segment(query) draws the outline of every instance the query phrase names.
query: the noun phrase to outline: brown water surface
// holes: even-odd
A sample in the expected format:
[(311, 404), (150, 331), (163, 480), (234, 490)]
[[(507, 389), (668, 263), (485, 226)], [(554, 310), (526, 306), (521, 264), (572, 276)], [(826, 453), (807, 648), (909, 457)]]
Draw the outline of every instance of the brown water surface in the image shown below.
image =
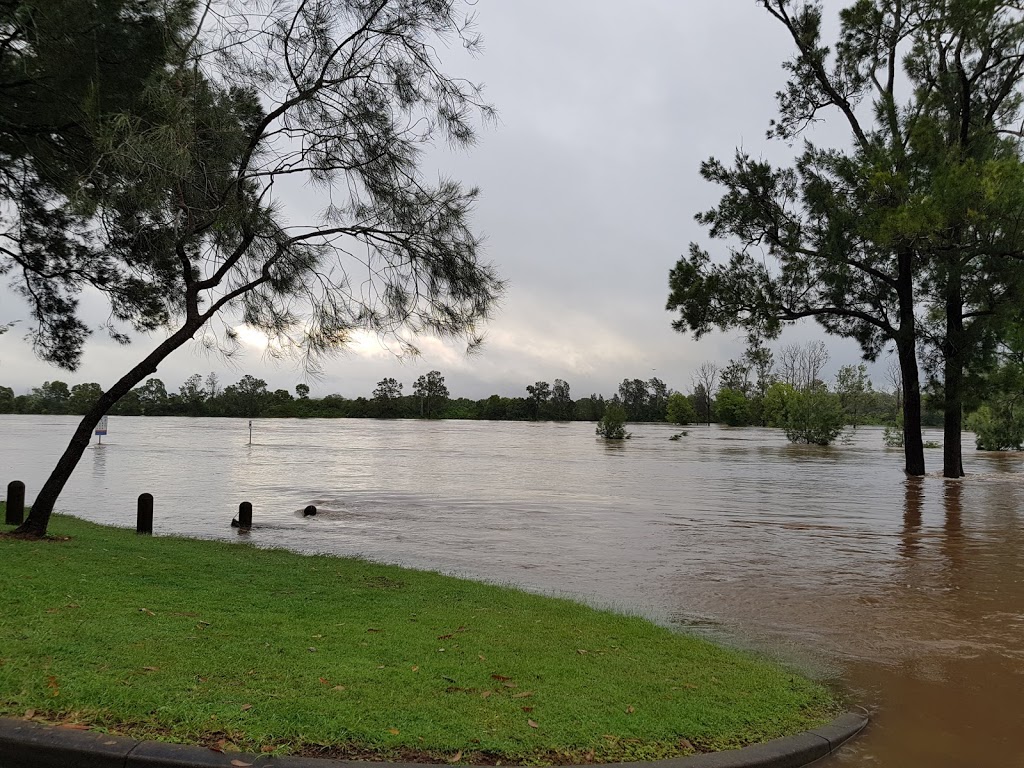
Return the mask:
[[(244, 420), (111, 418), (107, 445), (88, 450), (60, 503), (67, 512), (102, 522), (132, 526), (136, 495), (148, 491), (156, 497), (156, 531), (223, 539), (239, 536), (228, 524), (240, 500), (252, 501), (258, 527), (248, 536), (261, 545), (368, 557), (570, 595), (757, 649), (835, 683), (874, 715), (869, 731), (827, 766), (1024, 767), (1024, 468), (1021, 457), (965, 451), (965, 480), (905, 479), (900, 451), (883, 448), (880, 429), (862, 429), (847, 443), (828, 448), (790, 446), (778, 431), (695, 427), (676, 442), (668, 425), (637, 426), (628, 444), (610, 444), (594, 439), (592, 424), (258, 420), (250, 447)], [(32, 498), (70, 435), (73, 419), (0, 416), (0, 483), (22, 478)], [(321, 510), (316, 518), (302, 519), (301, 509), (312, 502)], [(927, 455), (930, 469), (939, 469), (941, 451)]]

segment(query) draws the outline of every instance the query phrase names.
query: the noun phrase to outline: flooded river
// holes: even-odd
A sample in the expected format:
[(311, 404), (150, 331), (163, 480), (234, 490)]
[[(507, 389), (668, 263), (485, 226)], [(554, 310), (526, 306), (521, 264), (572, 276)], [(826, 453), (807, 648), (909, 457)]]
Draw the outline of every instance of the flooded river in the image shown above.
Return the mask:
[[(117, 525), (134, 526), (135, 498), (144, 491), (156, 496), (156, 533), (231, 539), (240, 535), (228, 525), (241, 500), (252, 501), (257, 528), (248, 536), (262, 545), (363, 556), (577, 597), (765, 652), (837, 684), (874, 715), (869, 732), (828, 762), (828, 767), (879, 766), (886, 768), (1024, 767), (1024, 457), (965, 452), (966, 479), (904, 478), (901, 451), (883, 448), (880, 429), (862, 429), (848, 442), (828, 449), (790, 446), (778, 431), (693, 426), (680, 441), (668, 440), (677, 429), (660, 425), (633, 426), (634, 439), (622, 445), (597, 441), (590, 424), (336, 420), (256, 420), (250, 447), (244, 420), (113, 418), (105, 444), (87, 451), (59, 506), (70, 514)], [(0, 483), (22, 478), (32, 499), (71, 433), (71, 418), (0, 416)], [(929, 469), (940, 469), (941, 451), (928, 450)], [(303, 520), (300, 509), (317, 504), (320, 515)]]

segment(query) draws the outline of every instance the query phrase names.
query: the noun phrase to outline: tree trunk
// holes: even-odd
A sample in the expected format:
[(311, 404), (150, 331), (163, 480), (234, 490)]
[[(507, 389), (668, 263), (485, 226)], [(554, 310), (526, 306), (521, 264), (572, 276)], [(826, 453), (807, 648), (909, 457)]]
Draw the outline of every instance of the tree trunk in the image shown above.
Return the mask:
[(900, 361), (903, 390), (903, 432), (906, 475), (922, 477), (925, 473), (924, 453), (921, 422), (921, 395), (915, 345), (911, 335), (911, 340), (897, 340), (898, 355)]
[(959, 270), (951, 270), (946, 287), (946, 335), (942, 348), (944, 359), (944, 427), (943, 450), (943, 476), (947, 478), (958, 478), (963, 476), (961, 435), (962, 423), (964, 337), (962, 288)]
[(900, 328), (895, 340), (900, 365), (903, 390), (903, 431), (906, 474), (910, 476), (923, 476), (925, 472), (921, 418), (921, 393), (916, 351), (917, 339), (913, 284), (914, 253), (905, 249), (898, 254), (898, 267), (897, 290), (899, 301)]
[(140, 363), (132, 369), (103, 394), (81, 420), (68, 445), (41, 489), (32, 506), (28, 518), (15, 532), (41, 537), (46, 534), (48, 524), (56, 503), (91, 440), (93, 430), (100, 419), (116, 402), (144, 379), (156, 372), (158, 365), (171, 353), (190, 339), (203, 323), (193, 320), (171, 335)]

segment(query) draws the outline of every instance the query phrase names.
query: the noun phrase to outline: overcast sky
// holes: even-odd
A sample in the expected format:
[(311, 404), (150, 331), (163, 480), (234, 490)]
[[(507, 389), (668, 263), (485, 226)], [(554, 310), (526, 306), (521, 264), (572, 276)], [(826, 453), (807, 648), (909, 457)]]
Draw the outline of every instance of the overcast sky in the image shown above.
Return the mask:
[[(483, 351), (467, 358), (460, 347), (424, 338), (419, 359), (400, 361), (373, 338), (361, 339), (348, 353), (326, 363), (322, 377), (309, 381), (313, 394), (368, 395), (380, 379), (393, 375), (409, 391), (417, 375), (440, 369), (453, 396), (524, 395), (527, 383), (565, 378), (576, 398), (595, 392), (612, 395), (621, 379), (658, 377), (677, 390), (690, 391), (690, 372), (704, 359), (723, 363), (743, 351), (740, 336), (716, 334), (698, 342), (672, 331), (666, 305), (668, 272), (694, 239), (722, 255), (724, 245), (710, 242), (692, 216), (716, 203), (720, 191), (699, 179), (699, 162), (712, 155), (728, 159), (739, 144), (752, 154), (781, 159), (789, 149), (764, 138), (775, 109), (774, 94), (785, 82), (781, 64), (792, 50), (783, 29), (751, 0), (635, 0), (629, 3), (590, 0), (481, 0), (476, 4), (478, 28), (484, 39), (483, 55), (473, 60), (455, 52), (445, 53), (449, 73), (486, 84), (486, 96), (499, 109), (499, 122), (482, 130), (477, 147), (455, 154), (435, 152), (424, 170), (430, 178), (442, 173), (483, 189), (475, 220), (487, 239), (485, 253), (509, 282), (502, 308), (488, 327)], [(121, 348), (98, 331), (88, 345), (81, 368), (71, 374), (35, 360), (24, 338), (25, 320), (0, 339), (0, 383), (22, 392), (47, 380), (111, 384), (163, 337), (141, 337)], [(271, 388), (291, 388), (305, 378), (296, 364), (266, 359), (259, 340), (244, 334), (248, 352), (229, 364), (193, 346), (180, 349), (161, 365), (157, 375), (173, 391), (190, 373), (216, 371), (225, 384), (248, 372), (266, 380)], [(858, 360), (857, 346), (845, 340), (827, 339), (833, 360), (827, 372)], [(1, 289), (0, 321), (26, 317), (26, 306), (16, 295)], [(811, 325), (785, 332), (779, 344), (822, 337)], [(98, 325), (108, 315), (96, 297), (85, 297), (88, 318)], [(826, 125), (815, 137), (844, 136)], [(872, 369), (879, 387), (884, 362)]]

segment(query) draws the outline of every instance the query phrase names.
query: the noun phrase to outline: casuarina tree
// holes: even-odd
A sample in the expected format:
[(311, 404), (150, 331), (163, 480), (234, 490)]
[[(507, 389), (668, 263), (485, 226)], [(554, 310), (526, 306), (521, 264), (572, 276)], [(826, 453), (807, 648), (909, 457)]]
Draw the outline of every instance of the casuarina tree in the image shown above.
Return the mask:
[[(5, 258), (38, 258), (23, 274), (57, 273), (61, 300), (40, 300), (25, 280), (38, 348), (48, 360), (75, 368), (88, 330), (77, 314), (77, 294), (87, 286), (99, 288), (110, 300), (113, 333), (128, 342), (118, 323), (141, 329), (166, 328), (166, 338), (111, 386), (87, 413), (37, 497), (22, 532), (43, 535), (58, 496), (82, 454), (100, 417), (172, 353), (194, 337), (229, 350), (235, 341), (232, 321), (267, 333), (273, 351), (294, 352), (313, 362), (342, 347), (358, 329), (387, 336), (407, 350), (423, 331), (479, 343), (479, 326), (492, 312), (503, 287), (493, 268), (483, 261), (470, 218), (477, 192), (447, 178), (429, 182), (422, 170), (423, 148), (436, 140), (464, 146), (473, 142), (476, 122), (491, 115), (478, 87), (443, 72), (437, 57), (437, 42), (447, 38), (472, 49), (478, 44), (457, 0), (296, 0), (260, 4), (141, 2), (104, 23), (131, 28), (143, 19), (157, 24), (158, 65), (146, 70), (138, 103), (87, 104), (74, 119), (90, 163), (69, 164), (23, 199), (14, 184), (7, 187), (12, 231), (31, 223), (40, 205), (65, 217), (72, 255), (39, 256), (42, 231), (23, 242), (11, 242)], [(124, 280), (108, 284), (74, 268), (73, 256), (89, 264), (88, 253), (98, 253)], [(323, 192), (319, 204), (288, 210), (280, 190), (298, 183)], [(210, 321), (225, 316), (225, 337), (215, 334)], [(59, 79), (44, 92), (61, 92)], [(24, 56), (36, 55), (26, 42)]]

